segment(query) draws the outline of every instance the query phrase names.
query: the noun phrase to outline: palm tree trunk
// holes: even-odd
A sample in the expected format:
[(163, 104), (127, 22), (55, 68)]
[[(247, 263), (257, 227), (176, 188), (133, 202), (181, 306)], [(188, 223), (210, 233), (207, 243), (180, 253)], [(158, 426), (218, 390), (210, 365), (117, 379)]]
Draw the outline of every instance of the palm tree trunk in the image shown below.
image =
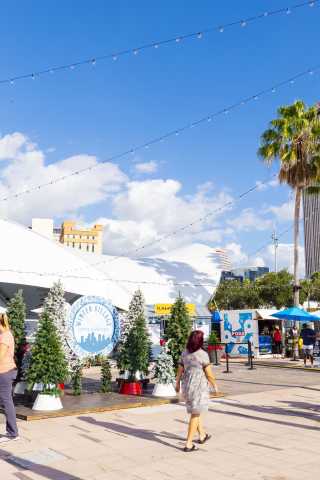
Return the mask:
[(294, 306), (298, 307), (300, 302), (299, 301), (299, 288), (300, 284), (298, 267), (299, 269), (299, 238), (300, 216), (300, 211), (302, 194), (302, 190), (301, 186), (296, 188), (295, 197), (294, 222)]

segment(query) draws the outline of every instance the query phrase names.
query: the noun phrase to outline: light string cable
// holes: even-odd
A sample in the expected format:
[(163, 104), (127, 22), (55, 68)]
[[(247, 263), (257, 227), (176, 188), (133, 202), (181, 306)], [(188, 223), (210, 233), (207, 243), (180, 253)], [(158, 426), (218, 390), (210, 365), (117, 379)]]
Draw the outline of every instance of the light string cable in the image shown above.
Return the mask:
[(29, 187), (19, 192), (9, 194), (4, 197), (0, 198), (0, 202), (6, 202), (12, 199), (16, 199), (24, 195), (30, 194), (35, 191), (54, 185), (69, 178), (91, 171), (106, 163), (116, 161), (121, 159), (140, 150), (147, 149), (152, 146), (179, 135), (191, 129), (211, 122), (218, 117), (229, 113), (234, 110), (251, 102), (256, 101), (263, 96), (275, 92), (280, 88), (290, 84), (294, 84), (296, 80), (309, 75), (311, 76), (320, 71), (320, 65), (316, 66), (300, 72), (288, 78), (254, 94), (244, 98), (235, 103), (216, 111), (201, 118), (170, 131), (160, 136), (154, 138), (146, 142), (109, 157), (96, 164), (77, 170), (56, 178), (44, 183)]
[(138, 46), (103, 55), (98, 55), (82, 60), (56, 66), (52, 66), (42, 70), (35, 70), (29, 73), (13, 76), (0, 80), (0, 85), (9, 84), (14, 85), (17, 81), (29, 79), (35, 79), (42, 76), (68, 70), (74, 70), (78, 67), (86, 65), (91, 65), (95, 66), (97, 62), (109, 60), (117, 60), (118, 58), (132, 54), (136, 55), (140, 52), (150, 49), (157, 49), (161, 46), (180, 43), (184, 40), (191, 39), (201, 39), (206, 34), (216, 32), (222, 33), (226, 30), (230, 28), (239, 26), (244, 27), (251, 23), (277, 15), (284, 14), (288, 14), (308, 6), (313, 8), (320, 0), (311, 0), (273, 10), (265, 11), (259, 14), (226, 23), (222, 25), (207, 28), (189, 33), (179, 35), (158, 41), (154, 41)]

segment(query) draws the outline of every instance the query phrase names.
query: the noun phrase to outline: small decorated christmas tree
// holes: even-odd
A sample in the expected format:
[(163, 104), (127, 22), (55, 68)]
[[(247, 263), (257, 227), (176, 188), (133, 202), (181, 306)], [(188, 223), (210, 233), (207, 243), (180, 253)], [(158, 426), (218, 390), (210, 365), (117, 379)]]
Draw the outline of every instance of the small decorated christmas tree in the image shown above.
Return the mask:
[(80, 359), (78, 358), (77, 360), (73, 360), (72, 364), (73, 363), (71, 376), (71, 380), (73, 392), (73, 395), (77, 396), (82, 394), (82, 383), (83, 369), (83, 365)]
[(136, 320), (127, 337), (124, 347), (127, 357), (127, 369), (129, 370), (130, 380), (135, 380), (137, 372), (148, 374), (150, 342), (144, 316), (141, 312)]
[(102, 393), (106, 393), (111, 391), (111, 381), (112, 379), (110, 362), (109, 362), (108, 358), (106, 358), (102, 361), (101, 372), (101, 385), (100, 390)]
[(10, 301), (8, 305), (7, 313), (11, 330), (13, 334), (15, 341), (15, 359), (18, 371), (18, 380), (20, 380), (22, 372), (22, 364), (24, 353), (24, 349), (26, 344), (25, 327), (26, 309), (23, 296), (23, 291), (19, 290)]
[(44, 311), (41, 316), (38, 329), (32, 351), (29, 368), (27, 374), (28, 389), (32, 389), (35, 384), (43, 384), (43, 393), (54, 395), (59, 394), (58, 384), (64, 383), (68, 373), (67, 364), (61, 342), (55, 325), (47, 311)]
[(74, 353), (72, 351), (67, 342), (67, 335), (66, 322), (67, 306), (66, 302), (64, 298), (64, 291), (62, 283), (59, 281), (54, 283), (52, 287), (49, 291), (43, 305), (43, 309), (50, 317), (54, 323), (56, 327), (68, 366), (69, 372), (70, 374), (73, 369), (73, 363), (75, 359)]
[(192, 325), (190, 317), (187, 310), (185, 302), (182, 296), (179, 293), (179, 295), (172, 307), (171, 314), (166, 324), (165, 329), (165, 337), (169, 344), (168, 348), (169, 352), (173, 359), (174, 367), (177, 368), (180, 356), (185, 349), (188, 338), (191, 331), (191, 327)]
[(143, 295), (141, 290), (137, 290), (134, 294), (130, 303), (127, 314), (122, 316), (121, 329), (121, 335), (117, 350), (117, 364), (120, 371), (129, 370), (128, 355), (126, 349), (126, 344), (127, 338), (137, 319), (140, 315), (144, 316), (145, 308), (145, 303)]
[(168, 343), (162, 347), (161, 353), (158, 356), (154, 371), (155, 374), (154, 377), (157, 381), (158, 384), (162, 384), (167, 385), (175, 383), (175, 373), (173, 361), (172, 356), (168, 352)]

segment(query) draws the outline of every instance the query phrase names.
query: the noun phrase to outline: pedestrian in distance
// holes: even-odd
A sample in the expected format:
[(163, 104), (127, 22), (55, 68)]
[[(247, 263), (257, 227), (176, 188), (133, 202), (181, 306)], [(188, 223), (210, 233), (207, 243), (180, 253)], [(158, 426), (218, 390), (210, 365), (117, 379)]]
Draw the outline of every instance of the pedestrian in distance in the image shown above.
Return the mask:
[(273, 334), (274, 352), (276, 357), (281, 357), (282, 349), (282, 335), (280, 329), (278, 325), (276, 325)]
[(0, 443), (8, 442), (19, 438), (18, 430), (16, 420), (16, 414), (13, 399), (13, 383), (17, 375), (17, 370), (14, 359), (15, 346), (14, 343), (14, 338), (10, 330), (8, 318), (6, 314), (0, 314), (0, 402), (3, 407), (6, 420), (6, 433), (7, 434), (0, 436)]
[(201, 414), (208, 410), (209, 396), (209, 385), (211, 385), (216, 393), (218, 393), (216, 381), (213, 373), (208, 354), (203, 349), (204, 337), (202, 331), (196, 330), (190, 334), (185, 351), (183, 352), (179, 362), (176, 381), (176, 392), (180, 393), (180, 383), (182, 386), (182, 392), (190, 418), (186, 444), (184, 448), (185, 453), (198, 450), (193, 441), (197, 432), (199, 436), (198, 443), (203, 444), (212, 437), (204, 430)]
[(310, 359), (311, 367), (313, 367), (314, 359), (313, 355), (314, 347), (316, 340), (316, 335), (314, 329), (307, 325), (308, 324), (303, 324), (303, 327), (300, 333), (300, 337), (302, 338), (303, 343), (303, 347), (302, 347), (304, 362), (304, 366), (306, 366), (308, 357)]

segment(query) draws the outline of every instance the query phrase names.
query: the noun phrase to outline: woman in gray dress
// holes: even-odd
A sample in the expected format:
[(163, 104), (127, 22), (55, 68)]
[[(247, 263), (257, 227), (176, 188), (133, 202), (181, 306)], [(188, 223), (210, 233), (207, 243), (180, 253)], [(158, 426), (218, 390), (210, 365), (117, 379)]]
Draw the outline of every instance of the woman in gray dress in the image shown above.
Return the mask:
[(203, 444), (212, 437), (204, 429), (202, 423), (201, 414), (208, 410), (209, 394), (209, 384), (213, 387), (216, 393), (218, 392), (215, 378), (213, 374), (208, 354), (202, 349), (204, 339), (202, 331), (196, 330), (191, 333), (188, 340), (186, 349), (181, 356), (178, 369), (176, 383), (176, 392), (180, 393), (180, 381), (182, 385), (182, 392), (186, 403), (187, 411), (191, 416), (189, 423), (188, 434), (186, 444), (184, 451), (189, 452), (197, 450), (196, 446), (192, 442), (197, 431), (199, 435), (199, 443)]

